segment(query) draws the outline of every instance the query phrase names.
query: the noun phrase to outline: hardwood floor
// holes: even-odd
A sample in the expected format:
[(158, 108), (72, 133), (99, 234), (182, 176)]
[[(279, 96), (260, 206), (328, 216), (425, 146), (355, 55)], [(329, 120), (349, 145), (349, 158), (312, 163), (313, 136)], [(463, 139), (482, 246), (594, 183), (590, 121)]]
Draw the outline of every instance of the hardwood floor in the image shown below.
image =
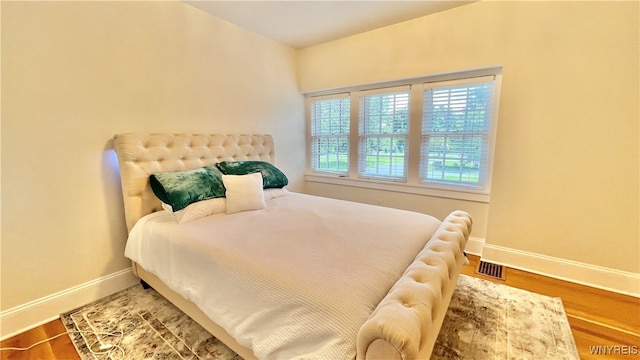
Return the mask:
[[(514, 269), (505, 268), (505, 280), (499, 280), (475, 273), (479, 258), (470, 254), (470, 264), (464, 267), (463, 273), (468, 275), (550, 296), (562, 298), (563, 302), (581, 358), (586, 360), (591, 359), (632, 359), (640, 357), (640, 299), (554, 279)], [(0, 360), (19, 359), (55, 359), (74, 360), (79, 358), (69, 337), (65, 335), (56, 339), (46, 342), (27, 351), (2, 350)], [(0, 347), (27, 347), (39, 341), (66, 332), (61, 320), (56, 320), (1, 342)], [(600, 354), (594, 354), (595, 351), (600, 351)]]
[(469, 275), (548, 296), (561, 297), (581, 359), (636, 359), (640, 357), (640, 298), (633, 297), (555, 279), (519, 270), (508, 268), (504, 268), (505, 280), (499, 280), (475, 273), (479, 260), (477, 256), (469, 255), (470, 264), (463, 268), (463, 273)]
[[(2, 360), (28, 360), (53, 359), (76, 360), (80, 359), (69, 336), (65, 335), (36, 346), (29, 350), (23, 351), (8, 350), (0, 352)], [(60, 319), (58, 319), (3, 341), (0, 344), (0, 348), (11, 347), (24, 348), (40, 341), (54, 336), (66, 332), (65, 328)]]

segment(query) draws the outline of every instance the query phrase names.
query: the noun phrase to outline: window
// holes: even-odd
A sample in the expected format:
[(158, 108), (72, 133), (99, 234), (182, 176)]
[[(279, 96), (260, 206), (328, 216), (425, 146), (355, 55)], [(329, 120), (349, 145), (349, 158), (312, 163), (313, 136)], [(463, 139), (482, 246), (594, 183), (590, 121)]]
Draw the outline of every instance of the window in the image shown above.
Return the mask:
[(313, 100), (310, 107), (311, 131), (311, 154), (312, 168), (317, 171), (323, 171), (335, 173), (347, 173), (349, 169), (349, 146), (350, 124), (350, 104), (348, 96), (341, 96), (334, 98), (326, 98)]
[(486, 177), (492, 115), (494, 80), (490, 79), (471, 79), (460, 84), (425, 84), (423, 103), (422, 136), (420, 180), (427, 183), (439, 183), (476, 189), (484, 189)]
[(491, 170), (501, 76), (501, 68), (496, 67), (368, 85), (356, 86), (338, 91), (307, 94), (309, 124), (310, 164), (306, 180), (398, 191), (481, 201), (487, 201), (490, 190)]
[(406, 161), (405, 150), (408, 138), (409, 100), (409, 92), (408, 87), (406, 91), (386, 92), (379, 94), (361, 95), (359, 98), (360, 102), (359, 115), (359, 175), (363, 177), (393, 179), (406, 179)]

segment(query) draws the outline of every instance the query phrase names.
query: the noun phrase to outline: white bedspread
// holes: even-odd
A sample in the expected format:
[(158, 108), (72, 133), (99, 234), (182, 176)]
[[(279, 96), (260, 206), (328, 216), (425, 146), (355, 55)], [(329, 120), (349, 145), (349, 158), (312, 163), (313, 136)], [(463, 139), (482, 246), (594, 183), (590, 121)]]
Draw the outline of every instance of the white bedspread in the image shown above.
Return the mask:
[(157, 212), (142, 218), (131, 231), (125, 255), (162, 280), (172, 289), (194, 303), (214, 321), (225, 329), (242, 345), (252, 349), (258, 358), (350, 359), (355, 357), (357, 333), (360, 327), (438, 227), (440, 221), (428, 215), (405, 211), (292, 193), (292, 194), (267, 201), (267, 209), (231, 214), (219, 214), (178, 225), (169, 213)]

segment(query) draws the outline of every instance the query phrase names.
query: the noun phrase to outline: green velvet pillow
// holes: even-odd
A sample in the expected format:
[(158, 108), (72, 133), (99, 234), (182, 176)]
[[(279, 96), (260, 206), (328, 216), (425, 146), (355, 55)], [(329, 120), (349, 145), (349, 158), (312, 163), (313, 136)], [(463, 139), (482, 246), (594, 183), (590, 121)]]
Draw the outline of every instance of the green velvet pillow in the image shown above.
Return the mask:
[(226, 175), (245, 175), (258, 172), (262, 173), (263, 183), (263, 188), (282, 188), (288, 184), (288, 179), (280, 170), (270, 163), (262, 161), (238, 161), (232, 162), (228, 161), (217, 163), (217, 167)]
[(196, 169), (178, 172), (171, 172), (159, 173), (150, 175), (150, 184), (154, 193), (162, 202), (171, 206), (174, 211), (182, 210), (190, 204), (198, 201), (221, 197), (225, 197), (225, 188), (222, 181), (222, 174), (218, 168), (214, 165), (210, 165), (205, 167)]

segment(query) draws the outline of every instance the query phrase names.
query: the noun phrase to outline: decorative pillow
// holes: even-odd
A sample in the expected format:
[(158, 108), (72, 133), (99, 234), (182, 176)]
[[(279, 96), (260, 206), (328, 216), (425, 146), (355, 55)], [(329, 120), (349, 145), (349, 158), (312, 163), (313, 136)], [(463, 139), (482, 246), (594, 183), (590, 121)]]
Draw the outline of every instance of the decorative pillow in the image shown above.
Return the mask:
[(259, 172), (262, 174), (263, 180), (263, 188), (282, 188), (288, 184), (288, 179), (280, 170), (270, 163), (262, 161), (224, 161), (216, 164), (219, 170), (226, 175), (244, 175)]
[(174, 216), (178, 223), (184, 223), (196, 220), (200, 218), (215, 214), (224, 213), (226, 212), (226, 198), (215, 198), (196, 202), (189, 205), (183, 209), (175, 212), (170, 205), (164, 203), (162, 204), (163, 208)]
[[(178, 223), (184, 223), (192, 221), (215, 214), (226, 213), (226, 198), (214, 198), (207, 200), (199, 201), (191, 204), (182, 210), (174, 211), (170, 205), (163, 203), (162, 204), (163, 209), (173, 215), (176, 219)], [(287, 195), (291, 193), (285, 188), (272, 188), (270, 189), (264, 189), (264, 195), (265, 201)]]
[(171, 172), (159, 173), (150, 175), (150, 184), (154, 193), (163, 203), (168, 204), (172, 207), (173, 211), (178, 211), (183, 209), (192, 203), (213, 198), (225, 197), (225, 189), (222, 180), (222, 174), (218, 168), (214, 165), (210, 165), (205, 167), (196, 169), (178, 172)]
[(251, 210), (256, 210), (266, 208), (263, 189), (263, 180), (260, 172), (245, 175), (223, 175), (222, 180), (226, 188), (226, 200), (227, 198), (226, 210), (227, 214)]

